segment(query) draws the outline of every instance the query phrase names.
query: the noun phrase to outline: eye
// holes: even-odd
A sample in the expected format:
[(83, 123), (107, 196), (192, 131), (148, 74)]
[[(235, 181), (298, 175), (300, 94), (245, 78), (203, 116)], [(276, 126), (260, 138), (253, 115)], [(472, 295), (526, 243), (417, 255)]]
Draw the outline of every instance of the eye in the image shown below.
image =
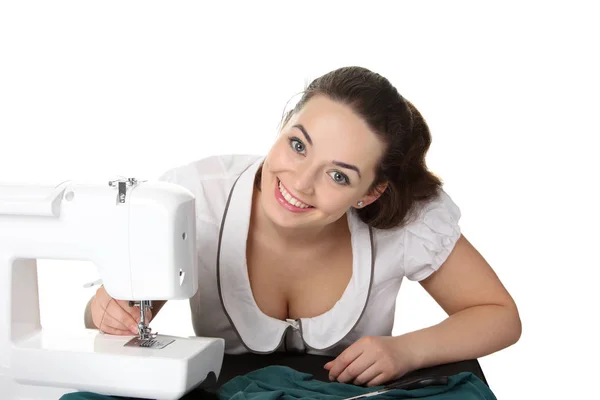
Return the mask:
[(289, 139), (290, 145), (295, 152), (302, 154), (305, 152), (305, 146), (303, 142), (299, 139), (295, 137), (293, 137)]
[(329, 174), (336, 184), (337, 183), (343, 185), (349, 185), (350, 181), (348, 177), (344, 174), (338, 171), (333, 171)]

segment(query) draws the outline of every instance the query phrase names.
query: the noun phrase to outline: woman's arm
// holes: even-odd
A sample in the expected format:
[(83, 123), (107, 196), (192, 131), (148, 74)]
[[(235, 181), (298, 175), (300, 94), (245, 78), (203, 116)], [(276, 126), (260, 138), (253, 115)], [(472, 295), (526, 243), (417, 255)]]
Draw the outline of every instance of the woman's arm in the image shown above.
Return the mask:
[(420, 282), (423, 287), (447, 313), (449, 317), (437, 325), (399, 336), (398, 340), (403, 346), (409, 345), (414, 352), (416, 369), (461, 360), (478, 358), (496, 352), (517, 342), (521, 334), (521, 323), (516, 304), (495, 273), (487, 262), (465, 237), (461, 236), (444, 264), (432, 275)]
[(450, 316), (439, 324), (395, 337), (363, 337), (347, 348), (334, 360), (325, 365), (330, 375), (330, 379), (358, 384), (379, 385), (417, 369), (463, 360), (479, 358), (514, 344), (521, 336), (521, 322), (515, 303), (487, 262), (465, 238), (461, 236), (447, 260), (437, 271), (421, 282), (425, 289)]

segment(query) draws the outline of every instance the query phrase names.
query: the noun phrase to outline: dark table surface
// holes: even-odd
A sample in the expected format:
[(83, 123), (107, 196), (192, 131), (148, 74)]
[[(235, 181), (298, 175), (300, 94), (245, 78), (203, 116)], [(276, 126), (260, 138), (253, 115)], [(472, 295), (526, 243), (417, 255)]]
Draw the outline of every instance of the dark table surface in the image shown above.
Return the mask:
[[(283, 365), (310, 374), (316, 379), (328, 382), (328, 371), (323, 368), (325, 364), (334, 358), (330, 357), (290, 353), (274, 353), (266, 355), (251, 354), (235, 355), (225, 355), (218, 381), (202, 389), (198, 389), (183, 398), (186, 400), (216, 392), (220, 386), (235, 377), (262, 368), (272, 365)], [(434, 375), (454, 375), (461, 372), (471, 372), (487, 384), (484, 374), (477, 360), (467, 360), (459, 362), (441, 365), (410, 372), (405, 377), (422, 377)]]

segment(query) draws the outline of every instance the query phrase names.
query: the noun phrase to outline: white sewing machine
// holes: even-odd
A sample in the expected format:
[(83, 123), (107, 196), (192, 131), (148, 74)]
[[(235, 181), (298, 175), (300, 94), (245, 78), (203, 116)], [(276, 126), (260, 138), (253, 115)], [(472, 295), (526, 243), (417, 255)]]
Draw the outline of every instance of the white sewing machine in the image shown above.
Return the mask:
[(142, 182), (129, 178), (101, 184), (81, 184), (65, 182), (56, 186), (30, 185), (0, 185), (0, 396), (3, 400), (46, 399), (58, 400), (63, 394), (78, 391), (88, 391), (101, 394), (170, 400), (178, 399), (210, 378), (218, 378), (223, 360), (224, 342), (221, 338), (177, 337), (154, 333), (141, 321), (138, 335), (122, 336), (104, 334), (94, 329), (83, 329), (75, 332), (48, 332), (41, 328), (36, 259), (86, 260), (95, 263), (106, 290), (113, 298), (134, 301), (139, 304), (142, 316), (153, 300), (186, 299), (194, 295), (198, 287), (197, 276), (195, 201), (193, 194), (183, 187), (165, 182)]

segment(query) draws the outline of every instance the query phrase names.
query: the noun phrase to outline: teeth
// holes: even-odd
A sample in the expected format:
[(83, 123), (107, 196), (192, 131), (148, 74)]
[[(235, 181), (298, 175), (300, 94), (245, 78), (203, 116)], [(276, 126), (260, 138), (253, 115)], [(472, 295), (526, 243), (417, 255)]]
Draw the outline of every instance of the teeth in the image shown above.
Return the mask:
[(290, 195), (285, 189), (282, 185), (280, 181), (279, 184), (279, 189), (282, 195), (286, 200), (290, 204), (299, 208), (307, 208), (311, 206), (309, 206), (301, 202)]

